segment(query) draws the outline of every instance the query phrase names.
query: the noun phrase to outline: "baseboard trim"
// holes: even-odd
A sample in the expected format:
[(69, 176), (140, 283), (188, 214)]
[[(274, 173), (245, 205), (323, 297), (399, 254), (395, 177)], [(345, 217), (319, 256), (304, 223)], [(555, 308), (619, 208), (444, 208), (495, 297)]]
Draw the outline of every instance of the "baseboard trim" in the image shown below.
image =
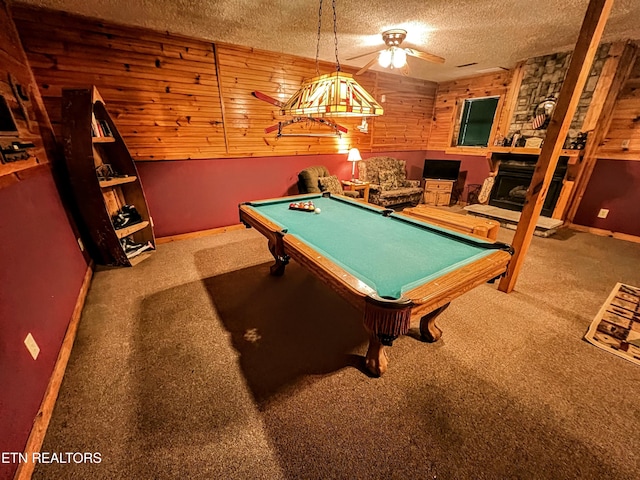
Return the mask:
[(612, 237), (618, 239), (636, 243), (640, 243), (640, 237), (628, 234), (616, 232), (613, 232), (609, 230), (601, 229), (579, 225), (571, 223), (568, 223), (566, 226), (574, 230), (587, 233), (595, 234), (595, 235)]
[(214, 235), (236, 230), (244, 229), (246, 227), (241, 224), (234, 225), (199, 231), (176, 235), (157, 238), (156, 240), (156, 244), (159, 244), (188, 239), (204, 237), (205, 236)]
[[(40, 407), (33, 424), (24, 452), (28, 460), (32, 459), (33, 452), (39, 452), (42, 446), (58, 395), (76, 335), (80, 319), (93, 274), (93, 261), (87, 268), (79, 294), (68, 326), (50, 379)], [(20, 463), (13, 480), (30, 480), (36, 465), (30, 461)]]

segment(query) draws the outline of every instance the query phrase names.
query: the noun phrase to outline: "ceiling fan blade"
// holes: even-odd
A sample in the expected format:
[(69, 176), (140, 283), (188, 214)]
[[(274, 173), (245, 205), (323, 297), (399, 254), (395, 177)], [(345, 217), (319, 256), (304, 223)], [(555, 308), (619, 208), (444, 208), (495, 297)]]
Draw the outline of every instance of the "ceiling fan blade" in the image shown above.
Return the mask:
[(376, 57), (375, 57), (368, 62), (368, 63), (357, 72), (356, 71), (355, 75), (359, 75), (365, 72), (366, 71), (377, 62), (378, 58)]
[(367, 56), (375, 53), (376, 54), (380, 52), (382, 50), (378, 50), (374, 51), (359, 55), (354, 57), (348, 58), (347, 57), (347, 61), (352, 60), (353, 60)]
[(404, 48), (405, 52), (409, 55), (416, 57), (435, 63), (444, 63), (445, 59), (441, 57), (414, 49), (410, 48)]

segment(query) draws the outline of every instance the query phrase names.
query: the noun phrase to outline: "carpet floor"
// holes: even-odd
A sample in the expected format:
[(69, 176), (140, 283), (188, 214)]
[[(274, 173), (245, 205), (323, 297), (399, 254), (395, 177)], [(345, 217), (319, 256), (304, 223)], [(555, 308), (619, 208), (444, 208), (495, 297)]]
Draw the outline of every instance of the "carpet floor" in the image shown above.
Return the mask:
[[(617, 282), (640, 286), (640, 244), (564, 230), (549, 238), (534, 237), (515, 291), (507, 295), (485, 284), (455, 300), (437, 321), (444, 335), (436, 344), (421, 343), (417, 325), (389, 349), (389, 371), (380, 379), (364, 374), (363, 356), (368, 342), (359, 312), (293, 261), (282, 278), (269, 277), (271, 258), (264, 238), (254, 230), (236, 230), (219, 235), (161, 244), (152, 258), (131, 269), (98, 269), (94, 276), (68, 366), (42, 452), (100, 452), (100, 464), (39, 464), (34, 479), (565, 479), (640, 479), (640, 367), (582, 341), (587, 328)], [(502, 229), (498, 240), (510, 242), (514, 232)]]

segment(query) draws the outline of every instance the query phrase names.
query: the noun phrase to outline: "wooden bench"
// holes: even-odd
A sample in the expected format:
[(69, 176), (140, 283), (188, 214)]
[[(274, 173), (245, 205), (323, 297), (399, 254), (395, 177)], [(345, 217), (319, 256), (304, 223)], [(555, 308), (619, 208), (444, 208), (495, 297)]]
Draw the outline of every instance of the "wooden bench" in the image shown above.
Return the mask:
[(496, 240), (500, 226), (498, 222), (491, 220), (470, 215), (464, 215), (424, 205), (419, 205), (415, 207), (405, 208), (402, 213), (421, 220), (458, 231), (479, 236), (493, 240)]

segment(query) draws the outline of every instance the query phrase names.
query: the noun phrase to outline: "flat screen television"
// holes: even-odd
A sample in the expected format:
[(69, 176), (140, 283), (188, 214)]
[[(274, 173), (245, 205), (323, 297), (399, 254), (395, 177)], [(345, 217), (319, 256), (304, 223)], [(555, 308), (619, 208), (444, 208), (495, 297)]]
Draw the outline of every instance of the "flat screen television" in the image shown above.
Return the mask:
[(423, 178), (447, 180), (457, 180), (459, 175), (461, 162), (460, 160), (434, 160), (426, 159), (424, 163), (423, 174)]

